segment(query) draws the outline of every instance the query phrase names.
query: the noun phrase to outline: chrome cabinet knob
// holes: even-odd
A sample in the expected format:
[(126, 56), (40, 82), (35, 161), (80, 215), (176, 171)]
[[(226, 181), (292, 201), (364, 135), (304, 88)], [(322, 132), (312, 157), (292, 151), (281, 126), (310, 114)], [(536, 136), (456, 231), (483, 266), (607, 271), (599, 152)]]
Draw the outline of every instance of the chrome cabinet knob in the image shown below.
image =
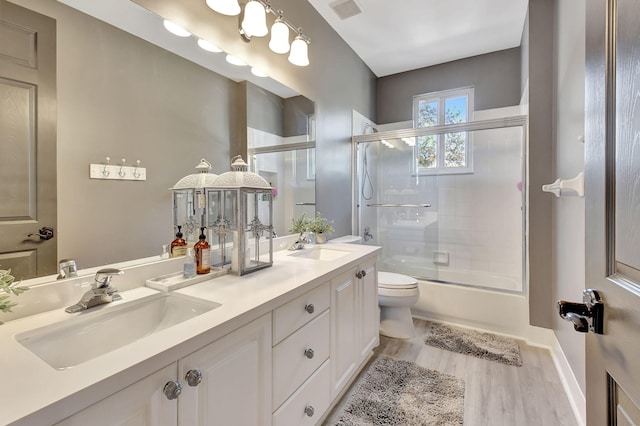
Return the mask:
[(202, 381), (203, 377), (203, 375), (201, 371), (196, 369), (192, 369), (187, 372), (185, 376), (185, 380), (186, 380), (188, 385), (192, 387), (198, 386)]
[(364, 274), (363, 276), (363, 271), (360, 271), (356, 272), (356, 277), (359, 279), (363, 278)]
[(313, 314), (315, 310), (315, 308), (313, 304), (309, 304), (305, 305), (305, 311), (310, 314)]
[(167, 398), (167, 399), (171, 400), (175, 399), (181, 394), (182, 390), (182, 385), (177, 381), (170, 381), (165, 384), (165, 385), (163, 389), (163, 392)]
[(365, 277), (367, 274), (365, 270), (363, 270), (361, 271), (362, 277)]
[(308, 359), (312, 359), (314, 357), (314, 353), (313, 349), (309, 348), (304, 351), (305, 358), (306, 356)]
[(305, 407), (304, 412), (308, 417), (312, 417), (314, 415), (315, 411), (313, 406), (309, 405)]

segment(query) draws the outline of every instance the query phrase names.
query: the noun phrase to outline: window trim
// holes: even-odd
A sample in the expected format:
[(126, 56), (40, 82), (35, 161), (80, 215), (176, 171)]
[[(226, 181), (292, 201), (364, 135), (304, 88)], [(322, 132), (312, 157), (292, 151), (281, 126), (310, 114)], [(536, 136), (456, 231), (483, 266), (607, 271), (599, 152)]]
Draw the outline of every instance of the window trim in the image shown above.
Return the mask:
[[(413, 127), (418, 129), (418, 106), (421, 101), (430, 102), (436, 101), (438, 104), (438, 122), (435, 126), (440, 126), (445, 125), (445, 103), (447, 99), (465, 96), (467, 97), (467, 122), (473, 121), (474, 109), (474, 86), (467, 86), (467, 87), (431, 92), (413, 96), (413, 104), (412, 111)], [(444, 167), (444, 158), (445, 134), (437, 135), (437, 166), (433, 168), (422, 168), (418, 167), (417, 160), (419, 144), (415, 143), (412, 164), (414, 175), (464, 174), (473, 173), (472, 135), (467, 132), (467, 138), (465, 150), (466, 163), (466, 167)]]

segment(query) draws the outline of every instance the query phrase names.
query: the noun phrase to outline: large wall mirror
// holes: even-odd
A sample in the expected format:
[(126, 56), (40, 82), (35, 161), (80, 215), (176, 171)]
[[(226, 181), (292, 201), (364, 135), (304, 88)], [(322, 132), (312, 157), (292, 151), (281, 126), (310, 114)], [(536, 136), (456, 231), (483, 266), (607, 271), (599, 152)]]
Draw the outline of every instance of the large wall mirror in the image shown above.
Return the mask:
[[(39, 244), (56, 244), (57, 254), (47, 267), (38, 267), (0, 249), (0, 268), (12, 267), (18, 278), (55, 274), (59, 258), (75, 258), (80, 269), (161, 255), (162, 247), (173, 239), (170, 188), (183, 176), (192, 173), (202, 157), (213, 163), (213, 173), (229, 171), (230, 159), (237, 154), (248, 156), (254, 170), (272, 182), (278, 193), (275, 199), (274, 215), (277, 234), (287, 234), (292, 216), (315, 211), (314, 102), (271, 79), (253, 76), (248, 67), (238, 68), (225, 62), (224, 55), (200, 50), (194, 37), (181, 39), (166, 32), (162, 26), (162, 19), (128, 0), (77, 1), (73, 0), (10, 0), (13, 4), (53, 19), (56, 26), (57, 114), (56, 161), (44, 158), (56, 168), (57, 184), (48, 194), (57, 199), (56, 237), (48, 242), (33, 241), (20, 251), (27, 252)], [(104, 162), (107, 156), (114, 165), (125, 159), (129, 165), (139, 160), (147, 170), (147, 180), (143, 182), (94, 180), (89, 178), (89, 164)], [(0, 196), (6, 191), (7, 181), (0, 182)], [(82, 12), (76, 8), (91, 8)]]

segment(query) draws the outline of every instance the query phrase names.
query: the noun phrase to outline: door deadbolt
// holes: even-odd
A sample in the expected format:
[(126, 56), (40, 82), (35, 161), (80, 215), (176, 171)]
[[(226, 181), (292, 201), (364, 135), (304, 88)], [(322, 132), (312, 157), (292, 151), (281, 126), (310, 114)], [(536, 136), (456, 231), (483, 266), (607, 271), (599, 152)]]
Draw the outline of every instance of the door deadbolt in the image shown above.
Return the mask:
[(598, 334), (603, 334), (604, 311), (604, 304), (596, 290), (592, 289), (585, 289), (583, 292), (583, 303), (568, 302), (566, 301), (557, 301), (559, 314), (561, 318), (567, 321), (572, 322), (576, 331), (585, 333), (590, 332)]

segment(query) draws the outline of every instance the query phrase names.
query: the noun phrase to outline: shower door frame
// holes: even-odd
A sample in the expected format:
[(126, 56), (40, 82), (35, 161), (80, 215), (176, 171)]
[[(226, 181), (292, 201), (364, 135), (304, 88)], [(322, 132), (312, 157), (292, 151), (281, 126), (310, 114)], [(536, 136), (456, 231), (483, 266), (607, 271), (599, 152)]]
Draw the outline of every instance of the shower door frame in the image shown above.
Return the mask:
[[(528, 115), (516, 115), (507, 117), (446, 125), (385, 131), (352, 136), (352, 234), (360, 235), (361, 210), (359, 189), (360, 181), (358, 174), (358, 146), (362, 143), (378, 142), (383, 139), (416, 138), (416, 137), (445, 134), (459, 132), (465, 132), (520, 127), (521, 131), (523, 153), (521, 166), (524, 183), (522, 191), (522, 233), (523, 237), (522, 244), (522, 291), (494, 290), (508, 293), (527, 294), (528, 290), (528, 218), (529, 213), (528, 162)], [(459, 285), (466, 284), (453, 283)]]

